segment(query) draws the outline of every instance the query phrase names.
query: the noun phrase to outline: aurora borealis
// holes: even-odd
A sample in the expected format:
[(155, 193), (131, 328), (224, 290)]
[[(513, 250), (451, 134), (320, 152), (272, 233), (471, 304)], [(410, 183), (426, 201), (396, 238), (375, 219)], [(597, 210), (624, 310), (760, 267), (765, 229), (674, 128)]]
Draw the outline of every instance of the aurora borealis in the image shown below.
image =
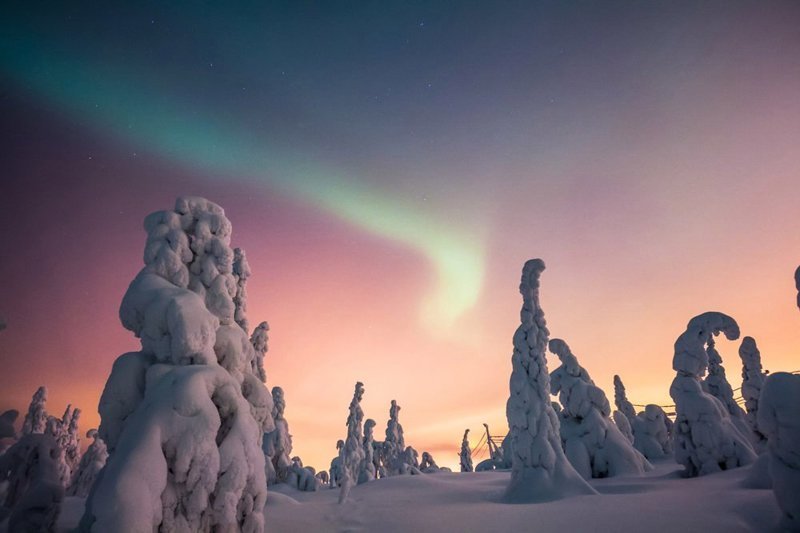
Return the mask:
[[(601, 387), (609, 391), (612, 374), (621, 373), (633, 401), (667, 403), (672, 344), (691, 316), (712, 309), (728, 313), (759, 343), (767, 369), (800, 369), (800, 318), (795, 310), (792, 273), (800, 262), (800, 244), (796, 208), (800, 201), (800, 6), (791, 2), (748, 3), (416, 2), (315, 6), (305, 3), (258, 3), (236, 7), (213, 3), (56, 4), (38, 9), (21, 2), (4, 7), (0, 23), (3, 153), (0, 318), (9, 324), (0, 334), (0, 406), (22, 407), (39, 384), (49, 385), (53, 412), (72, 400), (85, 410), (85, 424), (97, 424), (94, 408), (115, 356), (137, 345), (115, 316), (127, 283), (140, 267), (145, 214), (171, 205), (177, 195), (200, 194), (224, 206), (234, 225), (234, 244), (246, 248), (252, 266), (250, 321), (270, 320), (272, 341), (266, 364), (270, 384), (283, 386), (297, 455), (324, 469), (341, 434), (353, 381), (365, 382), (365, 415), (384, 425), (390, 398), (399, 400), (408, 441), (451, 465), (464, 427), (503, 426), (513, 332), (519, 317), (519, 269), (529, 257), (544, 257), (543, 305), (552, 334), (566, 339)], [(719, 343), (734, 386), (739, 385), (736, 345)]]

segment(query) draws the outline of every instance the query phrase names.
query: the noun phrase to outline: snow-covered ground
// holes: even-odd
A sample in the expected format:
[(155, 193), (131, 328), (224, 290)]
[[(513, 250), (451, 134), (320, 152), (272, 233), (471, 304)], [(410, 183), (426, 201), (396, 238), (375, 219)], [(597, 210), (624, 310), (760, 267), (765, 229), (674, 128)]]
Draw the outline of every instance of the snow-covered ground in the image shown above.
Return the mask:
[[(743, 481), (750, 471), (750, 466), (695, 478), (682, 478), (679, 474), (681, 467), (669, 459), (654, 463), (655, 469), (643, 476), (593, 479), (589, 483), (601, 494), (575, 497), (540, 504), (506, 504), (499, 501), (509, 481), (509, 472), (449, 473), (414, 476), (396, 476), (353, 487), (348, 502), (338, 505), (339, 490), (324, 489), (317, 492), (300, 492), (282, 483), (270, 488), (265, 511), (266, 531), (272, 533), (305, 532), (414, 532), (561, 532), (706, 532), (777, 532), (780, 513), (771, 490), (743, 488)], [(76, 526), (83, 510), (84, 499), (66, 496), (58, 524), (58, 531), (69, 531)]]

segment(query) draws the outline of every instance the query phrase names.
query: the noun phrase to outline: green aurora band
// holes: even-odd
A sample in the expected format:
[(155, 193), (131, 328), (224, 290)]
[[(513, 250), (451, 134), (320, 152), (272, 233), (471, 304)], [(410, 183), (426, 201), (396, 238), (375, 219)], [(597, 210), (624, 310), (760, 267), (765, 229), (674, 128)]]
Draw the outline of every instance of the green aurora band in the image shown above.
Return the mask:
[(6, 21), (0, 24), (3, 30), (0, 64), (6, 75), (25, 91), (36, 95), (52, 106), (82, 121), (87, 120), (92, 126), (160, 156), (221, 177), (235, 176), (239, 180), (268, 185), (282, 193), (315, 205), (366, 231), (407, 246), (423, 254), (435, 268), (438, 280), (437, 288), (424, 298), (419, 317), (432, 331), (447, 329), (464, 313), (474, 306), (480, 294), (484, 272), (484, 238), (447, 227), (442, 221), (421, 212), (415, 207), (368, 187), (354, 177), (333, 171), (287, 150), (271, 148), (233, 120), (220, 121), (217, 116), (200, 109), (190, 107), (173, 95), (165, 94), (162, 84), (155, 83), (143, 73), (124, 66), (74, 58), (58, 51), (58, 45), (35, 38)]

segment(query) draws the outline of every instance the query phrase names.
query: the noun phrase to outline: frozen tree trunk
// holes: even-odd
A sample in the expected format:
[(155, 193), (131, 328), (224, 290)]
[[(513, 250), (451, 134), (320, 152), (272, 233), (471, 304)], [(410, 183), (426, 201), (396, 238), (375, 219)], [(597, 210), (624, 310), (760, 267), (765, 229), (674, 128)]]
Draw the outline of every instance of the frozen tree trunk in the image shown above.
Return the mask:
[(745, 402), (745, 407), (747, 412), (746, 419), (754, 437), (756, 451), (762, 451), (766, 444), (766, 438), (758, 428), (758, 412), (759, 400), (766, 374), (762, 369), (761, 356), (753, 337), (745, 336), (738, 351), (743, 364), (742, 376), (743, 380), (741, 391)]
[(23, 422), (22, 435), (33, 434), (40, 434), (45, 432), (48, 416), (45, 409), (45, 404), (47, 400), (47, 388), (41, 385), (34, 394), (31, 401), (28, 411)]
[(612, 414), (613, 421), (617, 426), (620, 431), (625, 437), (629, 442), (634, 443), (634, 437), (632, 428), (627, 416), (625, 416), (622, 412), (618, 410), (614, 410)]
[(523, 300), (520, 325), (513, 337), (512, 373), (510, 379), (510, 396), (507, 402), (506, 412), (510, 430), (512, 465), (511, 479), (503, 498), (509, 502), (540, 502), (581, 494), (596, 494), (595, 490), (578, 474), (567, 459), (562, 448), (559, 431), (559, 423), (551, 404), (549, 375), (547, 369), (545, 352), (549, 334), (539, 302), (539, 277), (545, 266), (541, 259), (532, 259), (524, 265), (520, 287)]
[(8, 483), (0, 514), (0, 522), (9, 515), (8, 531), (13, 532), (53, 531), (59, 514), (64, 491), (60, 478), (58, 461), (61, 451), (54, 438), (47, 434), (30, 433), (24, 436), (0, 456), (0, 483)]
[(750, 437), (753, 444), (755, 439), (750, 428), (745, 419), (746, 416), (744, 410), (734, 401), (733, 394), (733, 390), (727, 379), (725, 369), (722, 365), (722, 359), (715, 347), (715, 342), (713, 337), (708, 341), (706, 350), (709, 362), (708, 367), (708, 373), (704, 381), (704, 389), (719, 400), (720, 400), (727, 410), (732, 422), (743, 435)]
[(566, 455), (577, 471), (585, 478), (602, 478), (621, 475), (640, 475), (653, 468), (642, 454), (636, 450), (630, 442), (610, 419), (610, 406), (605, 394), (600, 388), (595, 386), (588, 373), (578, 362), (566, 342), (560, 339), (552, 339), (549, 343), (550, 351), (556, 354), (563, 364), (550, 374), (553, 394), (559, 394), (560, 403), (563, 407), (562, 418), (569, 418), (571, 423), (562, 427), (562, 436)]
[(673, 431), (674, 448), (676, 461), (684, 466), (686, 475), (691, 476), (702, 475), (753, 463), (755, 454), (747, 438), (734, 425), (726, 408), (717, 398), (703, 390), (700, 380), (708, 365), (708, 357), (705, 346), (712, 337), (722, 332), (730, 341), (739, 338), (739, 327), (731, 317), (717, 312), (708, 312), (695, 317), (688, 323), (687, 328), (675, 342), (673, 368), (677, 374), (670, 388), (670, 394), (675, 402), (677, 415)]
[(768, 376), (763, 385), (758, 412), (758, 426), (767, 438), (767, 451), (773, 490), (779, 506), (783, 512), (782, 525), (787, 530), (800, 531), (800, 376), (783, 372), (777, 372)]
[(363, 383), (357, 382), (355, 386), (354, 395), (349, 408), (349, 414), (347, 420), (347, 436), (341, 454), (342, 459), (341, 486), (339, 500), (340, 504), (347, 501), (352, 486), (357, 483), (361, 466), (365, 458), (363, 443), (362, 425), (364, 416), (360, 404), (365, 390)]
[(364, 458), (361, 465), (358, 477), (358, 483), (360, 484), (375, 480), (377, 472), (375, 462), (375, 457), (374, 428), (376, 424), (375, 420), (371, 419), (367, 419), (364, 424), (364, 435), (363, 442)]
[(637, 415), (637, 414), (631, 402), (627, 399), (625, 386), (618, 375), (614, 375), (613, 379), (614, 387), (614, 393), (615, 405), (619, 411), (627, 417), (630, 424), (632, 426)]
[(385, 433), (386, 437), (384, 443), (384, 466), (389, 476), (402, 474), (406, 473), (405, 452), (405, 444), (403, 430), (402, 426), (399, 422), (399, 412), (401, 408), (395, 400), (391, 400), (390, 415)]
[(460, 458), (460, 468), (461, 472), (473, 472), (473, 463), (471, 455), (472, 454), (469, 443), (468, 436), (470, 430), (466, 429), (463, 436), (461, 445)]
[(95, 429), (92, 429), (87, 432), (87, 437), (93, 439), (93, 441), (81, 458), (78, 466), (73, 475), (72, 480), (67, 490), (67, 495), (86, 498), (101, 469), (105, 466), (108, 456), (107, 448)]
[(147, 238), (144, 254), (145, 266), (128, 287), (120, 308), (121, 323), (141, 340), (141, 351), (123, 354), (115, 362), (99, 403), (101, 422), (98, 432), (108, 448), (110, 458), (92, 488), (79, 529), (83, 531), (263, 531), (266, 490), (263, 453), (260, 448), (262, 434), (273, 429), (269, 392), (253, 369), (256, 353), (246, 333), (235, 320), (237, 283), (230, 244), (231, 226), (221, 207), (202, 198), (178, 198), (174, 210), (156, 212), (144, 219)]

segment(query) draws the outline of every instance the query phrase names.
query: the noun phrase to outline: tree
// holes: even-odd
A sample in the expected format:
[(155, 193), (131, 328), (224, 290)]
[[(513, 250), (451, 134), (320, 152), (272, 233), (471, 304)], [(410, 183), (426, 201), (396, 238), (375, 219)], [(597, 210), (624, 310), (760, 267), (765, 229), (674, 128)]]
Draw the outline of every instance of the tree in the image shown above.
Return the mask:
[(553, 393), (559, 395), (560, 402), (563, 407), (562, 420), (569, 417), (570, 423), (561, 426), (561, 435), (567, 457), (578, 472), (585, 478), (602, 478), (620, 475), (639, 475), (653, 468), (642, 454), (636, 450), (630, 442), (610, 419), (610, 405), (604, 392), (594, 384), (588, 372), (581, 366), (565, 341), (558, 339), (549, 340), (549, 350), (557, 355), (562, 364), (549, 375)]
[(33, 434), (39, 434), (44, 433), (46, 427), (48, 415), (45, 408), (45, 404), (47, 400), (47, 388), (41, 385), (34, 394), (27, 413), (24, 420), (22, 430), (22, 435)]
[(466, 429), (463, 436), (462, 441), (460, 455), (460, 466), (461, 472), (473, 472), (473, 464), (471, 454), (472, 454), (469, 443), (468, 436), (470, 430)]
[(717, 398), (703, 390), (700, 380), (708, 365), (706, 345), (712, 337), (723, 333), (730, 341), (739, 338), (739, 327), (732, 317), (716, 312), (707, 312), (692, 318), (687, 325), (686, 331), (679, 336), (675, 343), (673, 365), (676, 375), (670, 389), (670, 394), (676, 404), (676, 417), (673, 434), (676, 461), (684, 466), (686, 476), (697, 476), (750, 464), (756, 458), (746, 436), (742, 435), (732, 422), (727, 409)]
[(761, 355), (755, 341), (752, 337), (746, 336), (742, 340), (739, 350), (739, 354), (743, 364), (742, 376), (743, 380), (741, 391), (744, 399), (747, 414), (746, 419), (754, 437), (754, 443), (757, 451), (762, 450), (766, 443), (766, 438), (758, 427), (758, 414), (759, 400), (766, 377), (766, 373), (762, 370)]
[(120, 322), (141, 340), (141, 351), (124, 354), (115, 361), (99, 403), (101, 422), (98, 432), (110, 451), (107, 464), (90, 492), (80, 530), (115, 531), (239, 530), (253, 533), (264, 529), (263, 507), (266, 500), (265, 458), (260, 448), (263, 433), (273, 429), (269, 392), (253, 369), (256, 352), (235, 317), (238, 280), (233, 268), (234, 251), (230, 248), (231, 226), (221, 207), (202, 198), (178, 198), (174, 209), (150, 214), (143, 223), (147, 234), (143, 268), (129, 286), (120, 306)]
[(510, 393), (506, 409), (510, 432), (512, 472), (511, 479), (504, 496), (505, 500), (511, 502), (540, 502), (581, 494), (596, 494), (595, 490), (578, 474), (567, 459), (562, 448), (559, 430), (559, 422), (552, 407), (550, 397), (550, 382), (545, 353), (549, 334), (539, 300), (539, 277), (545, 266), (541, 259), (531, 259), (524, 264), (519, 290), (524, 300), (520, 314), (521, 322), (513, 337), (512, 373), (510, 379)]
[(67, 490), (67, 495), (86, 498), (100, 471), (104, 467), (108, 457), (108, 452), (105, 444), (99, 436), (96, 429), (91, 429), (86, 433), (86, 437), (94, 440), (80, 459), (80, 463), (74, 473), (70, 484)]
[(800, 376), (783, 372), (777, 372), (766, 377), (762, 391), (758, 412), (758, 426), (767, 438), (767, 451), (773, 490), (779, 506), (783, 512), (782, 525), (787, 530), (800, 531), (800, 454)]
[(365, 390), (363, 383), (357, 382), (355, 386), (354, 395), (349, 407), (349, 414), (347, 420), (347, 437), (341, 452), (341, 490), (338, 503), (344, 503), (347, 499), (352, 486), (358, 482), (360, 470), (365, 457), (363, 446), (363, 436), (362, 427), (364, 415), (360, 405)]

